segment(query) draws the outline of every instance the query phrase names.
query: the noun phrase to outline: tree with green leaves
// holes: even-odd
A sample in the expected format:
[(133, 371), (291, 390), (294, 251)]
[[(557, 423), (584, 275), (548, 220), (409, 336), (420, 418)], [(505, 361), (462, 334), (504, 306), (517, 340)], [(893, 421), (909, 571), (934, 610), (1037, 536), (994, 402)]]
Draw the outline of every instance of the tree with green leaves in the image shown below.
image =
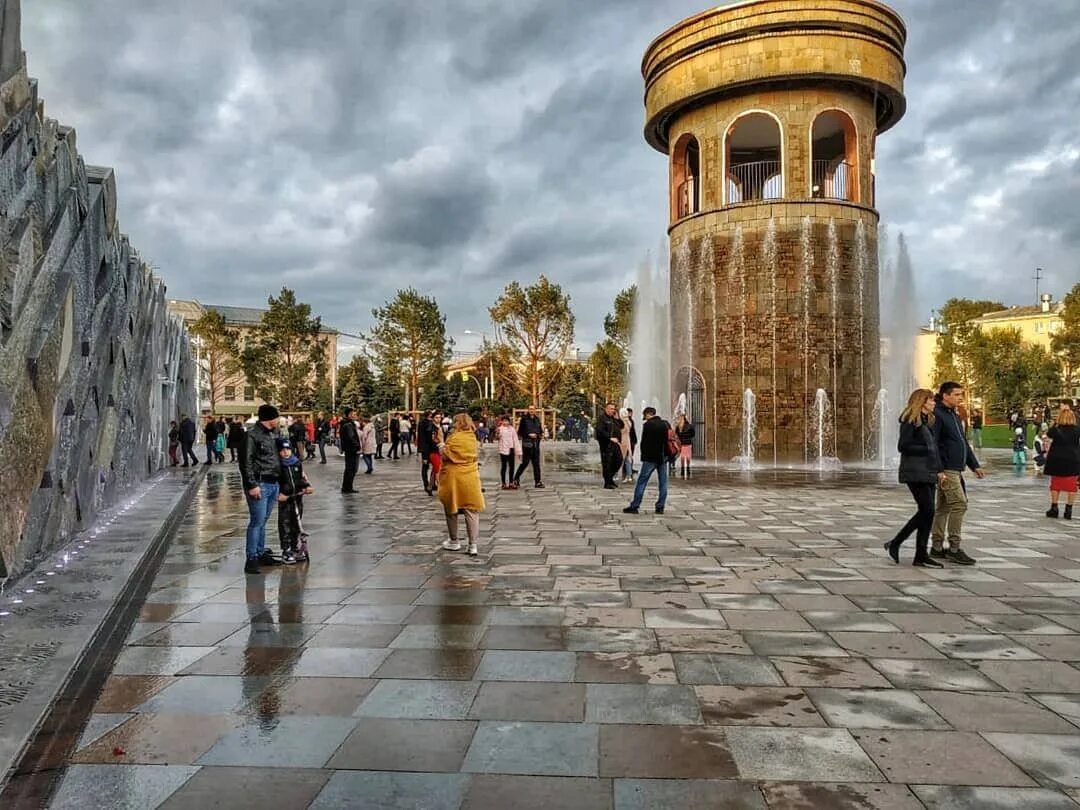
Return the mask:
[(392, 381), (406, 385), (408, 408), (414, 410), (419, 406), (419, 386), (430, 381), (436, 384), (450, 355), (451, 341), (447, 338), (445, 318), (434, 298), (423, 296), (412, 287), (397, 291), (396, 296), (381, 307), (371, 310), (376, 322), (369, 332), (368, 339), (375, 366), (381, 378), (388, 383)]
[(260, 397), (286, 411), (305, 409), (314, 405), (317, 391), (324, 386), (329, 360), (327, 342), (321, 335), (323, 329), (320, 317), (312, 315), (310, 304), (298, 302), (294, 292), (283, 286), (279, 295), (268, 299), (268, 310), (263, 313), (260, 324), (252, 331), (240, 356), (243, 371), (249, 383), (254, 386)]
[(972, 349), (974, 378), (988, 411), (999, 417), (1004, 417), (1013, 410), (1027, 412), (1030, 404), (1044, 402), (1060, 394), (1061, 388), (1060, 364), (1043, 346), (1024, 344), (1019, 329), (991, 329), (977, 336)]
[(973, 320), (986, 313), (1005, 309), (1005, 305), (999, 302), (953, 298), (948, 300), (939, 312), (946, 330), (938, 339), (935, 357), (935, 378), (940, 381), (953, 380), (960, 383), (969, 390), (969, 396), (974, 394), (975, 374), (975, 363), (982, 333)]
[(625, 386), (625, 356), (615, 341), (610, 338), (598, 344), (590, 356), (588, 364), (594, 392), (605, 402), (618, 402), (622, 400), (622, 392)]
[(1070, 396), (1080, 385), (1080, 282), (1063, 299), (1063, 309), (1061, 314), (1063, 325), (1053, 335), (1051, 342), (1052, 351), (1061, 363), (1063, 385)]
[(357, 354), (346, 364), (338, 368), (337, 379), (337, 402), (341, 408), (348, 407), (355, 408), (360, 411), (364, 411), (372, 407), (376, 388), (375, 378), (368, 358), (362, 354)]
[(198, 357), (206, 383), (205, 396), (209, 400), (211, 413), (216, 413), (216, 405), (223, 397), (226, 382), (240, 374), (241, 370), (239, 339), (237, 331), (227, 328), (225, 319), (218, 311), (206, 310), (189, 328), (189, 332), (198, 340)]
[(559, 362), (573, 341), (575, 320), (570, 304), (570, 297), (560, 287), (542, 275), (536, 283), (524, 288), (516, 281), (508, 285), (489, 311), (492, 320), (502, 331), (512, 349), (520, 355), (525, 365), (527, 389), (531, 397), (531, 403), (542, 407), (544, 392), (544, 365), (552, 361)]
[(614, 300), (613, 311), (605, 316), (604, 323), (604, 330), (607, 337), (615, 343), (625, 356), (629, 355), (631, 340), (634, 308), (636, 303), (637, 291), (636, 284), (619, 291)]

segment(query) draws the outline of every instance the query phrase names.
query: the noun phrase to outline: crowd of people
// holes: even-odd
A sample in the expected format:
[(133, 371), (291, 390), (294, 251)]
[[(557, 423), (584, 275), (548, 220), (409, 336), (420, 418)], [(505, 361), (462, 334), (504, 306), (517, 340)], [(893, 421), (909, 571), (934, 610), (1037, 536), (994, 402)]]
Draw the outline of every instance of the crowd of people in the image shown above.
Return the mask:
[[(224, 463), (226, 449), (239, 467), (249, 512), (245, 572), (256, 573), (264, 566), (308, 561), (307, 535), (303, 529), (303, 497), (314, 492), (303, 468), (303, 460), (326, 464), (326, 445), (336, 446), (344, 461), (340, 491), (344, 495), (356, 494), (355, 479), (363, 462), (365, 475), (375, 474), (375, 459), (398, 460), (418, 455), (422, 488), (429, 497), (437, 494), (445, 513), (448, 537), (442, 548), (476, 555), (480, 513), (486, 508), (480, 474), (480, 445), (489, 441), (497, 445), (501, 490), (519, 490), (522, 477), (531, 469), (534, 488), (544, 488), (541, 472), (541, 444), (548, 437), (536, 407), (529, 408), (516, 419), (507, 413), (493, 419), (493, 428), (463, 412), (452, 417), (434, 409), (419, 414), (415, 424), (407, 412), (389, 413), (385, 422), (346, 408), (340, 417), (322, 412), (305, 418), (284, 417), (267, 403), (249, 420), (207, 417), (202, 429), (206, 450), (206, 464)], [(945, 561), (969, 567), (977, 562), (962, 546), (964, 519), (968, 506), (965, 472), (985, 477), (967, 432), (981, 437), (982, 415), (976, 410), (969, 421), (964, 408), (965, 389), (957, 382), (945, 382), (935, 391), (917, 388), (910, 396), (899, 422), (899, 481), (907, 485), (917, 511), (883, 548), (896, 563), (905, 540), (915, 534), (914, 566), (941, 567)], [(656, 515), (665, 514), (669, 475), (690, 476), (695, 428), (681, 413), (672, 426), (651, 407), (643, 410), (640, 434), (632, 410), (607, 403), (591, 431), (598, 443), (604, 489), (617, 489), (618, 483), (635, 482), (633, 497), (623, 513), (638, 514), (651, 478), (657, 476)], [(1072, 519), (1080, 473), (1080, 431), (1072, 406), (1063, 404), (1051, 424), (1042, 425), (1036, 446), (1050, 484), (1050, 505), (1046, 517)], [(169, 427), (169, 454), (173, 465), (199, 464), (193, 449), (199, 429), (186, 414)], [(266, 525), (277, 503), (280, 557), (266, 549)], [(466, 546), (461, 546), (459, 520), (464, 517)], [(641, 462), (635, 480), (635, 452)]]

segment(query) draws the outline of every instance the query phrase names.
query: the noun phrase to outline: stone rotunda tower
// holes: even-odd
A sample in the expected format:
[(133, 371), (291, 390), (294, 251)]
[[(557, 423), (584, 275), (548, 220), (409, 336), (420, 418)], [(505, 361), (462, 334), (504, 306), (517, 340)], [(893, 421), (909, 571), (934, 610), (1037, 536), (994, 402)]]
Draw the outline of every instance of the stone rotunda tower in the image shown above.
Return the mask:
[[(671, 351), (674, 393), (686, 392), (689, 416), (698, 425), (696, 455), (723, 461), (746, 455), (762, 462), (814, 462), (820, 459), (864, 460), (876, 457), (880, 379), (875, 140), (903, 116), (905, 26), (898, 14), (876, 0), (751, 0), (706, 11), (677, 23), (650, 44), (643, 59), (647, 142), (669, 156)], [(893, 400), (909, 392), (889, 392)]]

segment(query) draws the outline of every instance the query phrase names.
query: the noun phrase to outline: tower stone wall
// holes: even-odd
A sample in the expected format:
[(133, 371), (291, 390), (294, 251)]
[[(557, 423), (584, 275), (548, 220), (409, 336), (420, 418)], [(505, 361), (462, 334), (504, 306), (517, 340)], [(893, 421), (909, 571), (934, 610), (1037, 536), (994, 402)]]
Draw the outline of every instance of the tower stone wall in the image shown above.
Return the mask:
[(756, 404), (755, 459), (768, 462), (801, 462), (823, 457), (861, 461), (875, 444), (874, 404), (879, 387), (879, 309), (874, 162), (875, 138), (902, 117), (905, 29), (899, 15), (874, 0), (755, 0), (705, 11), (674, 26), (652, 42), (644, 57), (646, 140), (669, 157), (673, 392), (687, 392), (693, 418), (706, 433), (700, 448), (707, 459), (727, 460), (745, 452), (744, 391), (751, 390)]

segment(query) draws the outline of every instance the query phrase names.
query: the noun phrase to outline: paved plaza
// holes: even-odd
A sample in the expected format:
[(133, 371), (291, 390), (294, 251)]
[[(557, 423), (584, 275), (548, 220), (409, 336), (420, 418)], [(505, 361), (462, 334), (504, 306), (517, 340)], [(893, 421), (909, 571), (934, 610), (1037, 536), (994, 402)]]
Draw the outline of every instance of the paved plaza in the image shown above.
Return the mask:
[(1001, 472), (973, 485), (966, 546), (979, 565), (932, 570), (892, 564), (880, 546), (913, 510), (907, 492), (886, 477), (840, 475), (822, 482), (798, 473), (702, 473), (689, 483), (674, 479), (666, 516), (652, 515), (653, 484), (640, 515), (622, 515), (631, 490), (604, 491), (590, 468), (596, 451), (590, 444), (548, 452), (545, 490), (498, 491), (494, 453), (483, 468), (488, 498), (478, 559), (436, 549), (446, 534), (440, 504), (422, 493), (416, 458), (381, 462), (373, 476), (358, 475), (358, 496), (338, 494), (341, 459), (307, 467), (318, 491), (306, 504), (313, 562), (243, 576), (245, 510), (234, 466), (215, 466), (202, 482), (91, 716), (52, 805), (57, 808), (536, 808), (570, 810), (697, 808), (1051, 810), (1080, 808), (1080, 524), (1046, 520), (1042, 483)]

